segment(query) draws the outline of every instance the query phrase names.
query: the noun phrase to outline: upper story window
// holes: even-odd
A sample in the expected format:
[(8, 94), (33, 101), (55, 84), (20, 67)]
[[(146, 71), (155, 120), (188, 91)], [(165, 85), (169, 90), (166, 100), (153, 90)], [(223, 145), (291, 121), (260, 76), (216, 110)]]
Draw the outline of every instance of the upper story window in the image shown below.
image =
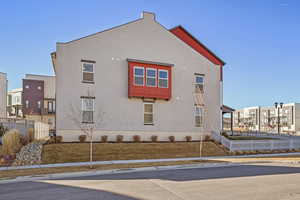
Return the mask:
[(29, 85), (26, 85), (25, 88), (28, 89), (29, 89)]
[(199, 92), (203, 93), (204, 91), (204, 76), (202, 75), (196, 75), (195, 78), (195, 91), (196, 93)]
[(82, 64), (82, 80), (83, 82), (92, 83), (94, 82), (94, 63), (84, 62)]
[(169, 78), (168, 71), (166, 70), (159, 70), (158, 73), (159, 74), (158, 79), (158, 86), (161, 88), (168, 88), (169, 83), (168, 82), (168, 76)]
[(94, 98), (82, 98), (82, 122), (85, 123), (93, 123), (94, 106)]
[(146, 71), (146, 86), (154, 87), (156, 86), (156, 82), (157, 70), (152, 68), (147, 68)]
[(144, 67), (140, 67), (136, 66), (134, 68), (134, 85), (143, 86), (144, 84)]
[(37, 89), (40, 90), (43, 88), (40, 86), (38, 86)]

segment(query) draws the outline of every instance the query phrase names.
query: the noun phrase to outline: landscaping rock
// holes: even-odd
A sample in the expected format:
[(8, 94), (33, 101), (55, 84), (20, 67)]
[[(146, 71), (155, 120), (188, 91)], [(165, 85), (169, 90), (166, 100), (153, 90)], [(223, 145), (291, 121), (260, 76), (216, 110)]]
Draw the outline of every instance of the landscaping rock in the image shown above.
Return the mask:
[(43, 145), (45, 142), (46, 141), (35, 141), (31, 143), (30, 143), (22, 148), (18, 154), (17, 152), (16, 158), (12, 165), (15, 166), (30, 165), (41, 164), (42, 155), (42, 151)]

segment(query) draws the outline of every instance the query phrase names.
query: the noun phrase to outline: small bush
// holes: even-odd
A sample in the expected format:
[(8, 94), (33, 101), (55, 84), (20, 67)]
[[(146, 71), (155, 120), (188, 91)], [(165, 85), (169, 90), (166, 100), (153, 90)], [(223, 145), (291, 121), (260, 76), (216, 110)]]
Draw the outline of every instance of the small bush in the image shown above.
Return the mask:
[(117, 135), (116, 137), (116, 141), (119, 143), (123, 142), (123, 135)]
[(175, 136), (169, 136), (169, 141), (171, 142), (175, 142)]
[(185, 136), (185, 138), (187, 142), (191, 142), (192, 140), (192, 136)]
[(134, 135), (133, 137), (133, 141), (137, 143), (140, 142), (141, 142), (141, 137), (138, 135)]
[(0, 125), (0, 137), (4, 136), (4, 135), (8, 130), (8, 128), (4, 127), (2, 123)]
[(21, 135), (20, 136), (20, 143), (24, 146), (28, 144), (29, 142), (28, 137)]
[(29, 128), (27, 131), (27, 138), (29, 143), (34, 141), (34, 129), (33, 128)]
[(205, 135), (204, 140), (205, 141), (211, 141), (211, 137), (209, 135)]
[(55, 137), (53, 136), (52, 135), (48, 141), (48, 144), (52, 144), (55, 143)]
[(158, 140), (158, 136), (154, 135), (151, 136), (151, 141), (153, 142), (157, 142)]
[(4, 155), (13, 155), (17, 153), (21, 148), (22, 147), (21, 140), (20, 132), (18, 130), (14, 129), (10, 130), (3, 136), (2, 141), (3, 145), (2, 146), (2, 151)]
[(106, 143), (108, 140), (108, 136), (107, 135), (103, 135), (102, 137), (101, 135), (101, 142)]
[(79, 140), (81, 143), (85, 142), (87, 137), (85, 136), (87, 135), (81, 135), (79, 136)]
[(56, 136), (55, 141), (56, 139), (56, 143), (61, 143), (63, 141), (63, 137), (61, 136)]

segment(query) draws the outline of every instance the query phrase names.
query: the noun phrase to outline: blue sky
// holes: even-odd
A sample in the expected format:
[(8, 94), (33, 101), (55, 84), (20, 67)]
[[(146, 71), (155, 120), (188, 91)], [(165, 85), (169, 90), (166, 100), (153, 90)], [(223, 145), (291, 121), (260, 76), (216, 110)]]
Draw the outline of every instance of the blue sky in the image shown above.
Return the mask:
[(0, 71), (8, 73), (9, 89), (20, 87), (22, 79), (26, 73), (43, 74), (53, 75), (50, 53), (55, 50), (55, 43), (68, 41), (137, 19), (143, 10), (155, 12), (159, 22), (168, 28), (173, 27), (180, 24), (207, 46), (227, 63), (224, 69), (224, 104), (237, 108), (248, 106), (263, 105), (272, 105), (275, 101), (284, 102), (300, 102), (300, 69), (298, 61), (300, 57), (300, 1), (294, 0), (256, 0), (248, 1), (236, 0), (160, 1), (111, 1), (59, 1), (55, 0), (47, 1), (2, 1), (0, 8), (0, 57), (1, 61)]

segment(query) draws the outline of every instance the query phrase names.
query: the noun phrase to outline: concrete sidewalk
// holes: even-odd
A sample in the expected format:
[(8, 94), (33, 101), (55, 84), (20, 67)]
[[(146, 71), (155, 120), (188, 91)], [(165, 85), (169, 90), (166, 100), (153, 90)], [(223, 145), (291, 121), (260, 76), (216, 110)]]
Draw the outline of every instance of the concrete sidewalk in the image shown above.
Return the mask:
[[(297, 153), (290, 153), (268, 154), (260, 154), (252, 155), (230, 156), (222, 156), (200, 157), (179, 158), (161, 159), (154, 159), (132, 160), (125, 160), (103, 161), (96, 161), (92, 162), (92, 165), (102, 165), (119, 164), (123, 164), (144, 163), (164, 162), (183, 161), (191, 161), (221, 159), (241, 158), (245, 158), (266, 157), (287, 156), (300, 156), (300, 152), (295, 152)], [(74, 163), (65, 163), (37, 165), (26, 166), (4, 167), (0, 167), (0, 171), (10, 170), (25, 169), (45, 168), (62, 167), (86, 166), (87, 166), (91, 164), (90, 162), (76, 162)]]

